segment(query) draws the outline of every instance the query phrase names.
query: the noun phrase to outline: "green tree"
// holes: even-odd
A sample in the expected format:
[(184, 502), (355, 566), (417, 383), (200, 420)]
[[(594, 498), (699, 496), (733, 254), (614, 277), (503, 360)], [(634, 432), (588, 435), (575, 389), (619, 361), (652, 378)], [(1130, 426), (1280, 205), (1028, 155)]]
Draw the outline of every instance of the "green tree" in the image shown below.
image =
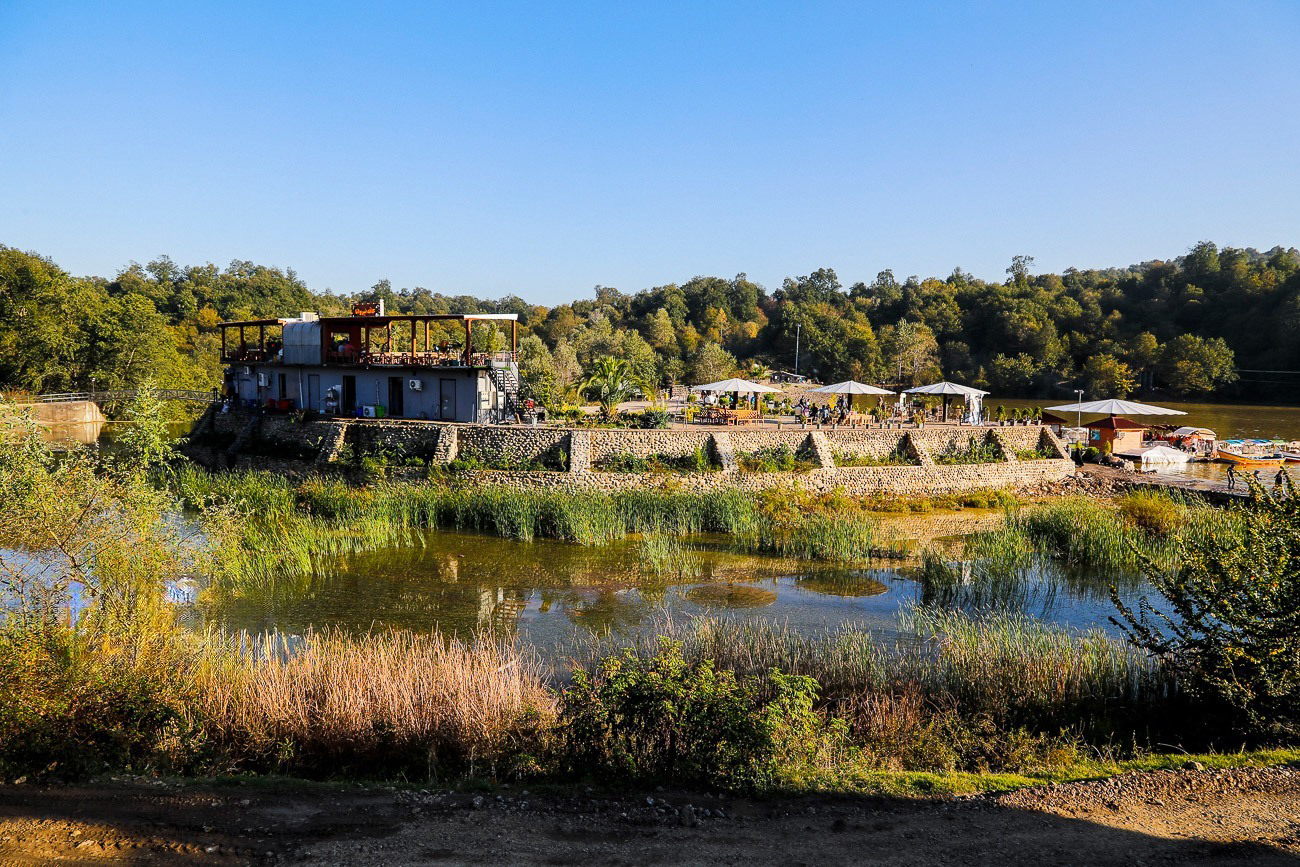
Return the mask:
[(631, 399), (642, 393), (653, 396), (654, 389), (638, 377), (630, 364), (625, 359), (606, 356), (597, 360), (590, 369), (590, 373), (583, 383), (582, 390), (586, 395), (598, 402), (605, 417), (611, 417), (616, 414), (618, 404)]
[(1205, 338), (1189, 334), (1183, 334), (1167, 342), (1162, 353), (1162, 378), (1171, 389), (1180, 394), (1207, 393), (1237, 380), (1234, 354), (1222, 338)]
[(1090, 357), (1085, 365), (1083, 372), (1083, 383), (1088, 392), (1099, 396), (1125, 398), (1135, 387), (1136, 381), (1129, 366), (1111, 355), (1103, 353)]
[(707, 342), (702, 344), (690, 361), (688, 376), (689, 384), (696, 385), (717, 381), (735, 376), (738, 363), (736, 358), (716, 343)]
[(532, 398), (542, 405), (548, 407), (555, 407), (560, 397), (556, 367), (552, 354), (540, 337), (530, 334), (521, 338), (519, 343), (518, 358), (522, 394)]
[(920, 381), (936, 378), (941, 374), (938, 364), (938, 345), (933, 333), (927, 326), (902, 319), (896, 325), (882, 329), (885, 349), (884, 354), (888, 358), (895, 381), (908, 386), (916, 386)]

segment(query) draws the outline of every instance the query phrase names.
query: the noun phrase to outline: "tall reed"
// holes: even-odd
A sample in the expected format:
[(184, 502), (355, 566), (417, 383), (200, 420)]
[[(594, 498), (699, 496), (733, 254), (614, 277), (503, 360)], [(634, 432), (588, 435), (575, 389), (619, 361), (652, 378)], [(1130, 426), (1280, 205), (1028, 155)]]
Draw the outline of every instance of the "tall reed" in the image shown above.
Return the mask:
[(547, 670), (534, 651), (483, 639), (467, 644), (436, 634), (385, 633), (352, 638), (333, 632), (311, 633), (291, 645), (287, 639), (251, 639), (246, 636), (212, 635), (193, 668), (193, 697), (186, 709), (190, 721), (219, 759), (234, 769), (284, 772), (314, 776), (400, 774), (420, 780), (461, 774), (508, 772), (538, 752), (543, 733), (556, 715), (556, 698), (546, 685)]

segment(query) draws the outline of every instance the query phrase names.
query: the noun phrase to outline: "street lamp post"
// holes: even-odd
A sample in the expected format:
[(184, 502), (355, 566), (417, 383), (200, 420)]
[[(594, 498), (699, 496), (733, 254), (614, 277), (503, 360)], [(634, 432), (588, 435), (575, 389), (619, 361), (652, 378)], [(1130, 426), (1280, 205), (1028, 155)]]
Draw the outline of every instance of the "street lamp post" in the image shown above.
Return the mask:
[(800, 338), (801, 330), (801, 323), (796, 323), (796, 354), (794, 366), (794, 372), (796, 376), (798, 376), (799, 362)]
[[(1076, 427), (1081, 428), (1081, 409), (1077, 411)], [(1080, 389), (1075, 391), (1078, 398), (1078, 403), (1081, 404), (1084, 391)]]

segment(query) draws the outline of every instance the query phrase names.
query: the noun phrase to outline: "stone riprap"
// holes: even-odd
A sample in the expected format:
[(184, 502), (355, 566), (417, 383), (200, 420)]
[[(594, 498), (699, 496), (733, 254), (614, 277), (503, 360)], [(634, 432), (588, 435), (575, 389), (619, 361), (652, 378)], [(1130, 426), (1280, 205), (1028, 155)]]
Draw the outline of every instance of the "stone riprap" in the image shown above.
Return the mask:
[[(433, 465), (446, 464), (458, 458), (471, 459), (488, 467), (517, 467), (532, 464), (566, 467), (567, 471), (482, 470), (466, 475), (478, 483), (519, 487), (564, 487), (613, 491), (679, 485), (698, 490), (733, 488), (756, 491), (785, 484), (818, 492), (839, 488), (853, 495), (940, 493), (981, 488), (1021, 487), (1065, 478), (1075, 469), (1058, 437), (1039, 425), (982, 428), (878, 429), (799, 429), (763, 430), (736, 428), (721, 430), (574, 430), (542, 427), (459, 424), (401, 420), (326, 419), (307, 421), (290, 416), (265, 415), (254, 425), (246, 413), (215, 414), (196, 427), (217, 436), (249, 438), (249, 430), (270, 449), (252, 448), (246, 457), (235, 457), (239, 466), (258, 466), (258, 457), (279, 447), (314, 454), (317, 468), (334, 466), (347, 444), (365, 454), (423, 459)], [(703, 447), (724, 472), (644, 474), (593, 471), (604, 460), (619, 454), (639, 457), (688, 455)], [(796, 473), (748, 473), (740, 470), (734, 457), (780, 446), (817, 457), (819, 467)], [(972, 438), (997, 444), (998, 461), (980, 464), (936, 465), (932, 457), (954, 446), (961, 450)], [(916, 466), (835, 467), (834, 454), (883, 458), (898, 449), (918, 460)], [(1019, 462), (1014, 453), (1032, 448), (1057, 457)], [(197, 446), (191, 450), (197, 459), (219, 463), (213, 450)]]

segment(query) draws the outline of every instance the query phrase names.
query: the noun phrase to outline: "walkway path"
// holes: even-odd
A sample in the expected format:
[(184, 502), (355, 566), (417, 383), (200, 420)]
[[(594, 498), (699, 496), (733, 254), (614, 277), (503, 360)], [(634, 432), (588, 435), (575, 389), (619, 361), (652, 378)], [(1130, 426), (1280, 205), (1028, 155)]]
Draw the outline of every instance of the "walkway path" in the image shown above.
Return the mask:
[(525, 785), (478, 793), (297, 784), (216, 785), (159, 780), (62, 787), (0, 786), (0, 864), (154, 864), (453, 865), (746, 865), (752, 867), (799, 865), (1073, 865), (1198, 864), (1296, 865), (1300, 859), (1300, 771), (1285, 768), (1135, 772), (1111, 779), (1026, 790), (1002, 797), (911, 799), (871, 797), (740, 799), (679, 792), (525, 791)]

